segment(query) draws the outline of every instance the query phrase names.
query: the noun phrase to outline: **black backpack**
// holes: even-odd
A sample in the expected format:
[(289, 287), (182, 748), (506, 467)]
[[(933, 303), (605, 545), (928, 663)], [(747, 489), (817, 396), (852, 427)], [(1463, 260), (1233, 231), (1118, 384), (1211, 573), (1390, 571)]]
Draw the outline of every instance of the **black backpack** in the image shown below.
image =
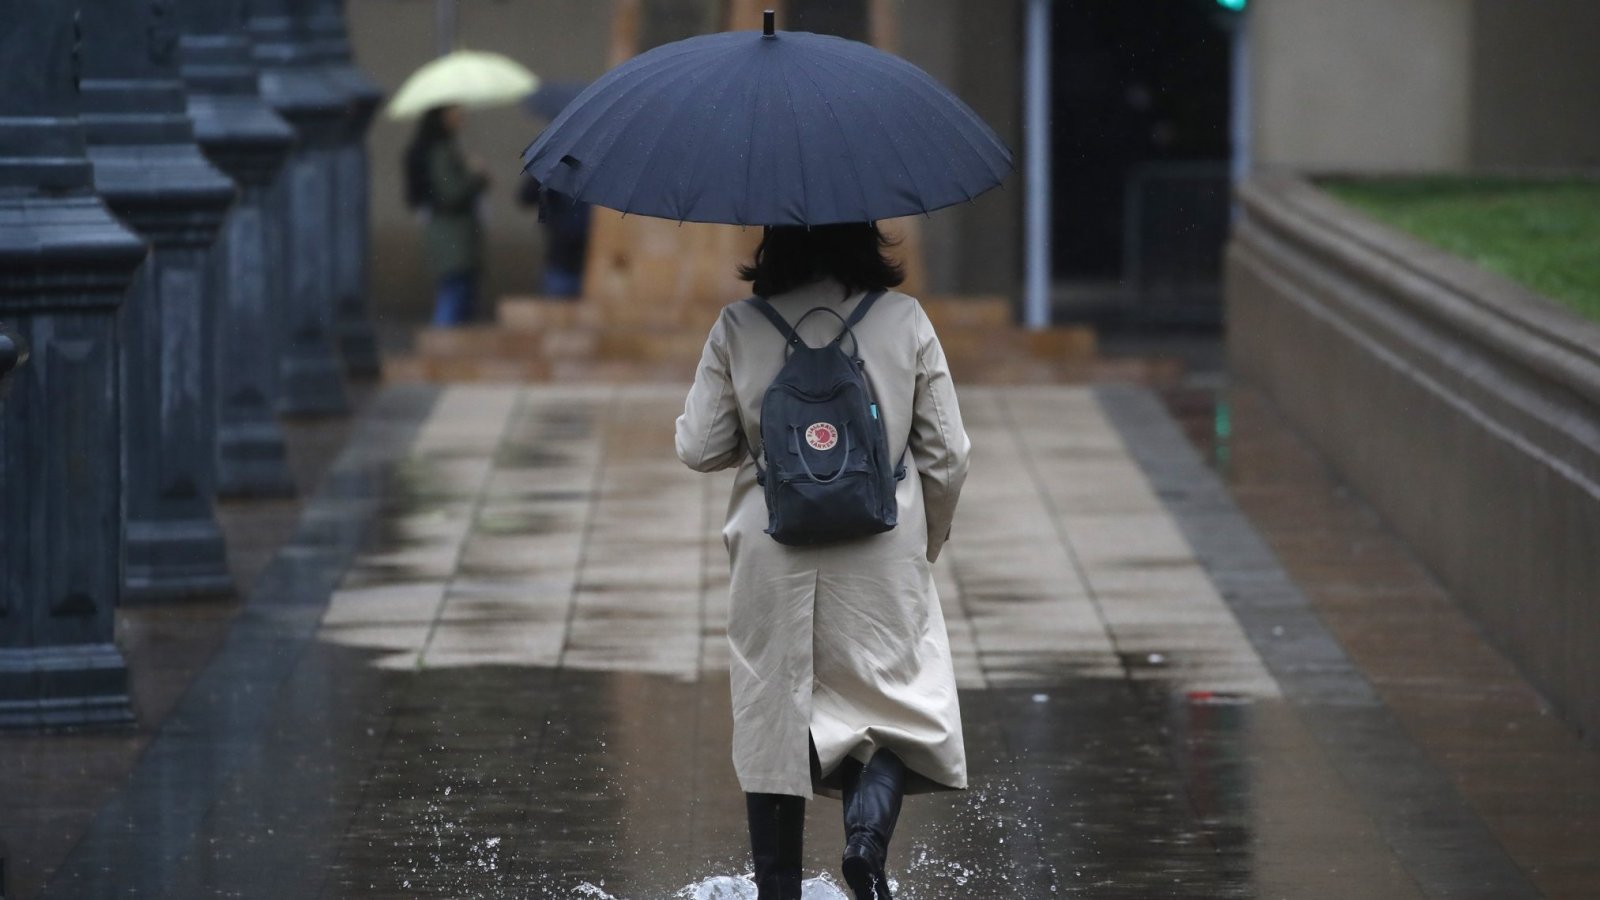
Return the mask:
[[(828, 307), (815, 307), (792, 326), (760, 296), (746, 301), (773, 323), (786, 338), (786, 362), (764, 394), (761, 409), (761, 434), (765, 461), (752, 450), (769, 512), (768, 534), (785, 545), (812, 545), (845, 541), (888, 531), (897, 525), (896, 482), (905, 476), (904, 465), (889, 460), (886, 431), (858, 354), (859, 347), (852, 330), (884, 292), (876, 291), (864, 297), (847, 320)], [(817, 312), (830, 313), (844, 322), (839, 336), (822, 347), (808, 347), (795, 330), (804, 319)], [(852, 345), (848, 354), (842, 345), (847, 335)]]

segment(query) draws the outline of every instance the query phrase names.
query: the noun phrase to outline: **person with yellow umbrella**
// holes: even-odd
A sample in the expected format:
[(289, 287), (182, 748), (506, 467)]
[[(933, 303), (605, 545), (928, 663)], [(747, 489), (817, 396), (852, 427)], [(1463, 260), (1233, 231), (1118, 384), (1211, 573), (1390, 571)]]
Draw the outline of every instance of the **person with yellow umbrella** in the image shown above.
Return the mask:
[(432, 324), (449, 328), (471, 320), (483, 257), (478, 203), (490, 180), (486, 167), (463, 151), (458, 139), (465, 108), (516, 103), (538, 87), (538, 77), (516, 62), (498, 54), (458, 50), (426, 64), (405, 81), (386, 112), (393, 119), (421, 118), (404, 158), (406, 202), (425, 216), (425, 253), (437, 286)]

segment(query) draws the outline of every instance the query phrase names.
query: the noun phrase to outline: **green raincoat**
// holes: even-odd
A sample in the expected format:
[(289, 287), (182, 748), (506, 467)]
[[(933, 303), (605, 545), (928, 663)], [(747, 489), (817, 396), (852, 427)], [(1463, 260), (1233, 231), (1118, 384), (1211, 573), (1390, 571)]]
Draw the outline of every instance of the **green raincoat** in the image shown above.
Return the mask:
[(476, 209), (478, 199), (487, 186), (486, 177), (470, 170), (457, 144), (452, 140), (437, 143), (428, 155), (428, 174), (430, 205), (425, 234), (426, 256), (435, 278), (478, 271), (482, 264), (482, 232)]

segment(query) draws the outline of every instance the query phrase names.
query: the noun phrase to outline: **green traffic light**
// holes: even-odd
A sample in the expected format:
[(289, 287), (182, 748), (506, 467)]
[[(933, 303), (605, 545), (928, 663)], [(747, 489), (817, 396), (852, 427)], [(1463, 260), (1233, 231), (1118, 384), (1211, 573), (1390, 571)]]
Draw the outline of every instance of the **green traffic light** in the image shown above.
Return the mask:
[(1247, 5), (1248, 0), (1216, 0), (1217, 4), (1234, 12), (1243, 11)]

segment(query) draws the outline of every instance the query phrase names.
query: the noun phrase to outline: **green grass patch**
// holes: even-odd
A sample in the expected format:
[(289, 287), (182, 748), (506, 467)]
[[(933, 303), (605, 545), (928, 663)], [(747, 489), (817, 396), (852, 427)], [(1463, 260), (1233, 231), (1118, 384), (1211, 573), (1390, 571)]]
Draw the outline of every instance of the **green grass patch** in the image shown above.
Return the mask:
[(1520, 282), (1596, 321), (1600, 321), (1600, 180), (1525, 180), (1454, 177), (1324, 181), (1319, 185), (1344, 202), (1446, 250)]

